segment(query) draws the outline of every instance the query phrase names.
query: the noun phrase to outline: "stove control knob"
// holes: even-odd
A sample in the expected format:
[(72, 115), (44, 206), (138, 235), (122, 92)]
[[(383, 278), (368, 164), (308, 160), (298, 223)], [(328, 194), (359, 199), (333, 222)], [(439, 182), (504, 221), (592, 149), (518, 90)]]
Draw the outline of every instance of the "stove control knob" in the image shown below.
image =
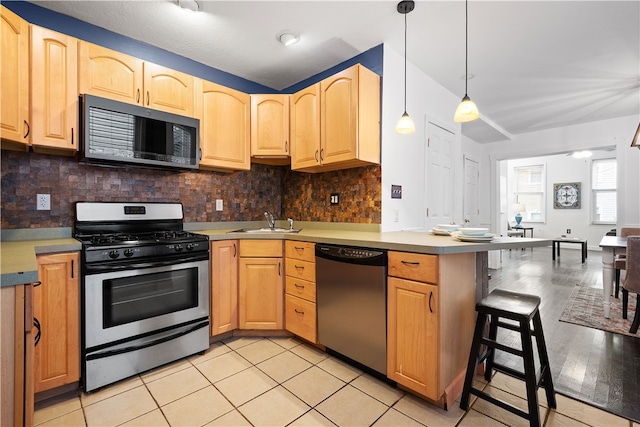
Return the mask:
[(124, 250), (124, 253), (125, 257), (130, 257), (134, 255), (134, 250), (130, 248), (128, 248)]
[(192, 251), (196, 246), (196, 245), (192, 243), (188, 243), (186, 246), (187, 251)]
[(176, 244), (174, 247), (175, 251), (177, 252), (181, 252), (183, 250), (183, 246), (179, 244)]
[(120, 254), (119, 253), (117, 250), (111, 250), (109, 253), (109, 257), (113, 259), (114, 259), (118, 258)]

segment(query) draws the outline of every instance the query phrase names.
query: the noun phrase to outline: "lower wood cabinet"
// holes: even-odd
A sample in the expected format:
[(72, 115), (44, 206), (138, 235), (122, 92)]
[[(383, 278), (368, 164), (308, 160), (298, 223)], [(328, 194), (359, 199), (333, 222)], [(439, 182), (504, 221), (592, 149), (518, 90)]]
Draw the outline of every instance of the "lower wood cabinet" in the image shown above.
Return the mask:
[(34, 321), (40, 328), (40, 338), (35, 348), (35, 393), (78, 381), (80, 374), (80, 342), (79, 277), (79, 253), (61, 253), (59, 254), (41, 255), (37, 256), (38, 274), (40, 285), (33, 289), (33, 311)]
[(285, 302), (285, 329), (313, 343), (317, 342), (316, 280), (315, 257), (315, 243), (292, 241), (285, 241), (286, 269)]
[(211, 325), (211, 336), (231, 331), (238, 328), (238, 240), (226, 240), (224, 241), (215, 241), (211, 242), (211, 291), (210, 299)]
[(283, 306), (284, 282), (282, 248), (282, 240), (240, 240), (239, 278), (239, 329), (261, 329), (272, 330), (283, 329)]

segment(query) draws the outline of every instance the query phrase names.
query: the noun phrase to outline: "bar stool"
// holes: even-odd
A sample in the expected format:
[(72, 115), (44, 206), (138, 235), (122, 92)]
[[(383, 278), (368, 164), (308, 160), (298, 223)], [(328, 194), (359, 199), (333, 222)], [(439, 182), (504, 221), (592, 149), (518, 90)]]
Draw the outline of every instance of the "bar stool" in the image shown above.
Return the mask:
[[(545, 389), (548, 406), (552, 409), (556, 407), (555, 393), (552, 380), (539, 310), (540, 298), (537, 296), (496, 289), (485, 298), (476, 304), (477, 318), (460, 405), (461, 409), (467, 410), (471, 393), (472, 394), (517, 415), (529, 420), (530, 426), (541, 426), (541, 421), (538, 406), (537, 388), (541, 386)], [(525, 381), (528, 404), (528, 413), (473, 387), (473, 378), (479, 363), (487, 361), (484, 375), (486, 380), (490, 382), (493, 370), (499, 371)], [(496, 349), (522, 357), (524, 362), (524, 373), (516, 370), (494, 362)], [(507, 346), (496, 341), (498, 327), (520, 332), (522, 349)], [(535, 336), (540, 364), (540, 374), (536, 376), (532, 336)], [(489, 337), (483, 337), (488, 315), (490, 316)], [(507, 318), (518, 324), (501, 322), (499, 318)], [(482, 345), (486, 346), (482, 354), (478, 354)], [(533, 331), (530, 325), (533, 319)]]

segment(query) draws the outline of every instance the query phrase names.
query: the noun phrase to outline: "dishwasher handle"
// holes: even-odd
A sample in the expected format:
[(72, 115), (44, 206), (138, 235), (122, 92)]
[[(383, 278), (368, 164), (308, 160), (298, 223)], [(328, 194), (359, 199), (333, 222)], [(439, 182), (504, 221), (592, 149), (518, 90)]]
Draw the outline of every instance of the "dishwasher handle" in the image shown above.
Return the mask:
[(387, 250), (332, 245), (316, 244), (315, 252), (316, 258), (322, 259), (326, 259), (343, 263), (362, 265), (381, 266), (387, 266)]

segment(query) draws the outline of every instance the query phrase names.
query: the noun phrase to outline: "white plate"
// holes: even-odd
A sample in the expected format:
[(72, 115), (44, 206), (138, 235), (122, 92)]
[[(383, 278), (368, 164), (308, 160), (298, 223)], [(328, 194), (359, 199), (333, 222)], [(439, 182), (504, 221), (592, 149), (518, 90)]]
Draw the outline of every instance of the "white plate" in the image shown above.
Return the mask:
[(450, 232), (455, 231), (460, 229), (460, 225), (454, 224), (437, 224), (437, 228), (440, 230), (448, 231)]
[(459, 232), (454, 232), (450, 234), (454, 238), (460, 241), (467, 242), (488, 242), (492, 241), (496, 234), (488, 233), (481, 236), (469, 236), (463, 235)]
[(442, 236), (446, 236), (450, 235), (450, 232), (445, 230), (438, 229), (434, 227), (431, 231), (432, 234)]
[(488, 228), (460, 228), (459, 230), (462, 235), (469, 236), (481, 236), (486, 234), (489, 230)]

